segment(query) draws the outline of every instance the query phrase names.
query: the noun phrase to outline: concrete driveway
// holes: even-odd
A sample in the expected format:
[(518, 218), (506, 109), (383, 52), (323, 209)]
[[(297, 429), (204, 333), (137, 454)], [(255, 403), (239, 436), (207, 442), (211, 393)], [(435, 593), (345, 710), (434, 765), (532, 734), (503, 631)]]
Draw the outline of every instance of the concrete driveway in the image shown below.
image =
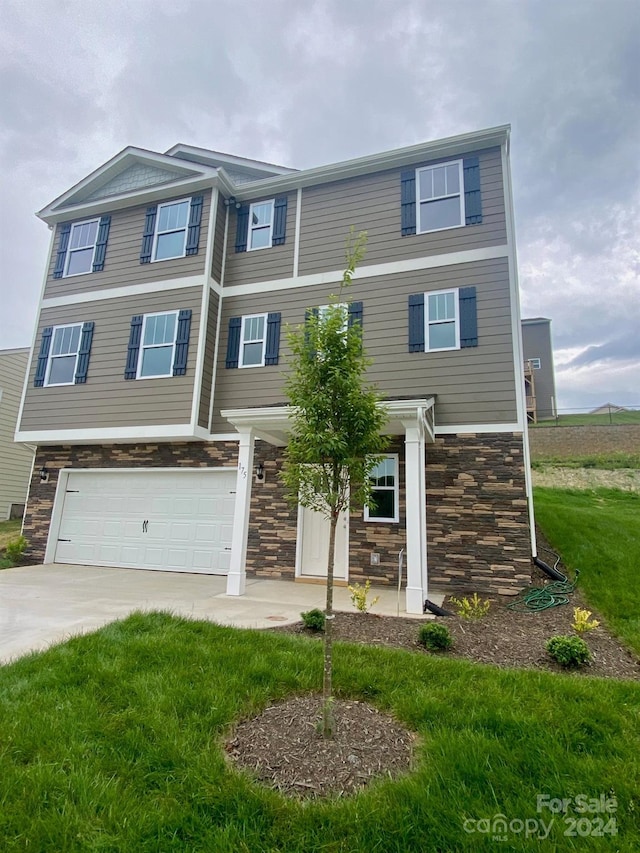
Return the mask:
[[(226, 596), (226, 577), (220, 576), (57, 564), (21, 567), (0, 571), (0, 664), (31, 651), (40, 650), (74, 635), (94, 630), (135, 611), (169, 611), (177, 615), (239, 627), (262, 628), (298, 621), (300, 612), (315, 607), (324, 608), (325, 587), (320, 585), (248, 578), (245, 596), (236, 597)], [(383, 615), (397, 615), (397, 592), (389, 589), (372, 589), (372, 593), (381, 597), (373, 612)], [(353, 611), (348, 589), (337, 587), (335, 591), (335, 608), (342, 610)], [(442, 596), (431, 595), (431, 599), (441, 604)], [(400, 597), (400, 607), (404, 608), (404, 593)], [(399, 616), (407, 615), (401, 608)]]

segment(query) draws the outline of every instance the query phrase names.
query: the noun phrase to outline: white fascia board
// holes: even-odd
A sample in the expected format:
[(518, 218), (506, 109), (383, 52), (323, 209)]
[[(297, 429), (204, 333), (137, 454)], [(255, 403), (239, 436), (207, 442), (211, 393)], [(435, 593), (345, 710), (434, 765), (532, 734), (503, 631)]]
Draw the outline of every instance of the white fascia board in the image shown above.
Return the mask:
[(57, 297), (50, 297), (42, 300), (41, 310), (69, 305), (88, 303), (141, 295), (201, 287), (205, 285), (205, 275), (200, 275), (135, 284), (92, 291), (85, 291)]
[(435, 435), (460, 435), (514, 433), (523, 433), (522, 426), (516, 422), (510, 423), (495, 423), (473, 424), (466, 424), (442, 426), (435, 426)]
[(199, 427), (193, 428), (190, 423), (179, 424), (119, 427), (106, 428), (102, 427), (82, 429), (68, 429), (16, 431), (15, 441), (39, 445), (124, 443), (178, 441), (207, 441), (210, 437), (208, 430)]
[(246, 199), (271, 192), (291, 190), (306, 186), (316, 185), (414, 164), (418, 162), (458, 156), (465, 153), (490, 147), (498, 147), (504, 144), (509, 137), (510, 124), (415, 145), (301, 171), (285, 176), (279, 176), (236, 186), (235, 196), (241, 199)]
[[(189, 167), (184, 165), (185, 161), (137, 148), (128, 147), (113, 158), (60, 196), (36, 214), (40, 218), (49, 224), (72, 218), (80, 212), (83, 216), (98, 208), (116, 209), (129, 205), (132, 197), (143, 203), (156, 197), (166, 196), (168, 189), (187, 187), (194, 190), (210, 187), (217, 174), (217, 169), (196, 163)], [(160, 168), (164, 167), (179, 174), (175, 179), (144, 189), (107, 197), (89, 202), (82, 200), (73, 205), (73, 198), (82, 192), (99, 189), (134, 164), (150, 165)]]
[(164, 154), (181, 160), (180, 154), (202, 159), (196, 160), (184, 159), (188, 162), (194, 162), (211, 161), (211, 164), (219, 163), (263, 171), (268, 171), (280, 174), (294, 173), (299, 171), (293, 168), (277, 165), (262, 161), (237, 156), (189, 145), (178, 143), (168, 150)]

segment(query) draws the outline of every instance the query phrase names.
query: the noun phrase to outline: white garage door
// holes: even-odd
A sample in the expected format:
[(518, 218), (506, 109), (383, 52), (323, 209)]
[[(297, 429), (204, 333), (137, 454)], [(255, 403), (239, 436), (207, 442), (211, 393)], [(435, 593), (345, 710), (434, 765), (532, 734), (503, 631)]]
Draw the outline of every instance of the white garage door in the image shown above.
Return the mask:
[(65, 493), (57, 499), (64, 501), (55, 554), (55, 562), (218, 574), (226, 574), (229, 568), (236, 483), (236, 469), (131, 471), (69, 472)]

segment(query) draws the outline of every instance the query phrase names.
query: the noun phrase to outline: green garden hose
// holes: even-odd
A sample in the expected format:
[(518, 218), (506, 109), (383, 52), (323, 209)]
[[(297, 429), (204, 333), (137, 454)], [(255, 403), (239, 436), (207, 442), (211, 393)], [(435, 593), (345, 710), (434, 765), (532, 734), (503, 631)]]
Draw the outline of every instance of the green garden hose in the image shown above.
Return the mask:
[(566, 577), (563, 581), (557, 580), (543, 587), (533, 588), (526, 591), (516, 600), (506, 607), (518, 612), (540, 612), (556, 606), (567, 604), (569, 600), (568, 596), (576, 587), (580, 573), (577, 569), (575, 579), (572, 584)]

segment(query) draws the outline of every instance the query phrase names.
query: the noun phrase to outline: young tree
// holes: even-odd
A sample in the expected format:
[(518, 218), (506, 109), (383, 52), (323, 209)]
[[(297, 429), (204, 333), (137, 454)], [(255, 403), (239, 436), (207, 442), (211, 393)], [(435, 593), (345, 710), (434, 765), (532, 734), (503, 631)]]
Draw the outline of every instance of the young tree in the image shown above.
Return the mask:
[(355, 268), (364, 255), (366, 232), (362, 232), (354, 239), (352, 232), (347, 243), (347, 266), (337, 295), (331, 297), (329, 306), (321, 312), (310, 311), (304, 327), (289, 334), (291, 350), (290, 372), (286, 388), (292, 410), (290, 439), (286, 450), (282, 476), (291, 502), (321, 513), (330, 521), (329, 546), (326, 588), (323, 684), (322, 729), (325, 737), (332, 737), (334, 729), (332, 682), (333, 597), (336, 533), (340, 514), (352, 507), (361, 507), (370, 501), (370, 473), (386, 445), (386, 438), (380, 434), (387, 417), (374, 387), (365, 384), (364, 374), (369, 362), (363, 348), (361, 322), (349, 323), (344, 291), (350, 284)]

